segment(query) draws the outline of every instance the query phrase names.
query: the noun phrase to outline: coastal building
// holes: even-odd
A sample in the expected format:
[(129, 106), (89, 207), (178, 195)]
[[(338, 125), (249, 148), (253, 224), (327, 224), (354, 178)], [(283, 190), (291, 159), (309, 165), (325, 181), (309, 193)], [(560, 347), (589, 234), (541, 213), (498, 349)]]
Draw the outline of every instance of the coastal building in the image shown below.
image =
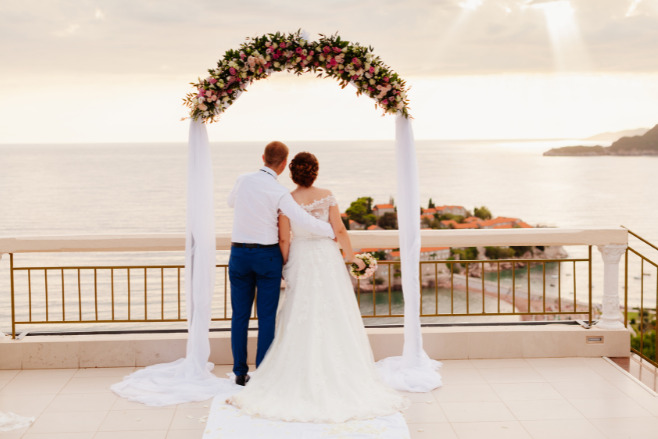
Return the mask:
[(436, 206), (435, 209), (437, 214), (442, 215), (449, 214), (457, 216), (462, 216), (466, 217), (468, 215), (468, 211), (462, 206), (457, 206), (447, 205), (445, 206)]
[(456, 229), (476, 229), (480, 228), (478, 223), (474, 222), (466, 223), (459, 223), (454, 220), (443, 220), (440, 222), (441, 228)]
[(363, 230), (365, 229), (365, 225), (350, 219), (349, 222), (349, 229), (352, 230)]
[(519, 227), (520, 228), (531, 228), (531, 226), (517, 218), (498, 217), (489, 220), (485, 220), (478, 223), (480, 228), (485, 229), (499, 229)]
[(521, 228), (532, 228), (532, 226), (517, 218), (513, 218), (499, 217), (488, 220), (482, 220), (476, 217), (468, 217), (461, 224), (454, 220), (443, 220), (440, 222), (441, 228), (450, 229), (498, 229)]
[(395, 206), (392, 204), (378, 204), (373, 207), (373, 214), (378, 218), (382, 216), (386, 213), (395, 213)]
[(420, 254), (420, 260), (446, 260), (451, 256), (450, 247), (422, 247)]

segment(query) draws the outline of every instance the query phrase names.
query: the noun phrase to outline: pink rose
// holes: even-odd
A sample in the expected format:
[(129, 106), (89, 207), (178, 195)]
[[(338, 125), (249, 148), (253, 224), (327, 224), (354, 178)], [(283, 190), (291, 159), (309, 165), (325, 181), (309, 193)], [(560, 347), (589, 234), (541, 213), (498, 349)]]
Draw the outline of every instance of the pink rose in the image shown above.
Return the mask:
[(217, 79), (211, 77), (208, 82), (211, 82), (209, 83), (213, 84), (217, 83)]
[(369, 70), (369, 73), (372, 73), (370, 74), (374, 73), (375, 70), (374, 67), (371, 66)]
[(300, 55), (304, 54), (303, 53), (303, 49), (301, 47), (297, 47), (295, 50), (296, 53)]
[(334, 47), (333, 50), (336, 53), (341, 53), (342, 51), (342, 49), (338, 47)]
[(360, 65), (360, 62), (358, 58), (354, 57), (352, 60), (352, 63), (356, 65)]
[(385, 82), (389, 82), (389, 77), (387, 76), (383, 78)]
[(328, 46), (326, 46), (323, 48), (323, 52), (326, 54), (330, 52), (331, 50), (332, 49)]
[(232, 67), (229, 70), (229, 71), (231, 75), (235, 75), (236, 73), (236, 69)]
[(286, 47), (286, 43), (285, 42), (281, 42), (279, 45), (279, 47), (284, 48)]

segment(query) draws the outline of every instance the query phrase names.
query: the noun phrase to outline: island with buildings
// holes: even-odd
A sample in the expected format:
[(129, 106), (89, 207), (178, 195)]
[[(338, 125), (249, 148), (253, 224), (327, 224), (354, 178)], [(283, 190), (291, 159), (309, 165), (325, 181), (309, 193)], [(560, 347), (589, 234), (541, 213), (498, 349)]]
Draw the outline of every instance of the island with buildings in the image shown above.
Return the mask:
[[(440, 247), (420, 247), (420, 281), (423, 294), (434, 295), (435, 289), (471, 294), (485, 295), (521, 310), (529, 308), (536, 309), (547, 305), (545, 299), (534, 294), (529, 295), (524, 281), (509, 285), (512, 277), (526, 276), (529, 270), (545, 270), (553, 280), (556, 266), (532, 260), (557, 261), (569, 257), (563, 246), (515, 246), (505, 247), (484, 246), (462, 248)], [(534, 228), (520, 218), (496, 216), (485, 206), (476, 207), (471, 211), (460, 205), (437, 205), (430, 199), (426, 207), (420, 209), (420, 229), (497, 229)], [(394, 200), (381, 204), (374, 204), (371, 197), (359, 197), (341, 216), (347, 228), (353, 230), (397, 230), (397, 214)], [(401, 291), (400, 248), (361, 248), (356, 250), (373, 254), (385, 267), (377, 271), (373, 279), (361, 284), (354, 280), (355, 291), (370, 292)], [(552, 297), (547, 306), (552, 309), (558, 306)], [(500, 284), (501, 275), (507, 280)], [(556, 286), (549, 282), (551, 288)]]
[[(530, 228), (534, 227), (518, 218), (494, 216), (486, 206), (476, 207), (471, 211), (460, 205), (436, 205), (430, 197), (426, 208), (421, 208), (420, 217), (420, 229), (497, 229)], [(473, 247), (467, 248), (421, 247), (421, 260), (507, 260), (501, 264), (502, 269), (511, 269), (513, 264), (520, 268), (525, 266), (524, 262), (513, 263), (508, 261), (512, 258), (526, 259), (541, 258), (563, 258), (568, 256), (562, 247), (543, 247), (515, 246), (511, 247)], [(373, 204), (373, 199), (369, 197), (361, 197), (351, 203), (342, 216), (343, 222), (349, 230), (394, 230), (398, 228), (396, 208), (392, 199), (386, 204)], [(359, 251), (373, 253), (379, 260), (399, 260), (399, 248), (367, 248)], [(474, 265), (470, 276), (480, 276), (480, 264)]]

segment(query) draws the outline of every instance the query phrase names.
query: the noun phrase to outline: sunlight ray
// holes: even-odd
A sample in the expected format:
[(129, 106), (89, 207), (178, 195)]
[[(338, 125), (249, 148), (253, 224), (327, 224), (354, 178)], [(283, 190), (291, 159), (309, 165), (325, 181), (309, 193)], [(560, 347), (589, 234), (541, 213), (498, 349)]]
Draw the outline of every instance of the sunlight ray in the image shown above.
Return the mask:
[(575, 15), (575, 11), (570, 0), (535, 0), (525, 4), (528, 8), (540, 10), (544, 15), (553, 51), (556, 71), (560, 72), (569, 71), (585, 71), (591, 68), (590, 60), (584, 43), (582, 40)]

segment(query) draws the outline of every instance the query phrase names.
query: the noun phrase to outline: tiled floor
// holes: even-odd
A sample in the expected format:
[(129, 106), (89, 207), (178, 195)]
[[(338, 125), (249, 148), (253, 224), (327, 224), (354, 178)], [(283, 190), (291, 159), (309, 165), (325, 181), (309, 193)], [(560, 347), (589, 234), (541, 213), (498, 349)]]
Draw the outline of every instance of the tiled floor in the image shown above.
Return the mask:
[(654, 391), (658, 391), (658, 369), (646, 360), (644, 360), (634, 353), (629, 357), (624, 357), (610, 358), (622, 368), (627, 371)]
[[(413, 403), (405, 413), (412, 439), (489, 438), (567, 438), (598, 437), (612, 439), (646, 437), (655, 437), (658, 427), (658, 397), (605, 359), (579, 358), (558, 359), (461, 360), (445, 361), (441, 371), (444, 381), (444, 387), (427, 394), (408, 394)], [(162, 408), (151, 408), (117, 398), (108, 387), (133, 369), (127, 368), (104, 369), (0, 371), (0, 411), (9, 411), (38, 418), (29, 428), (0, 434), (0, 438), (49, 439), (179, 439), (201, 438), (210, 401)], [(229, 368), (222, 366), (215, 368), (218, 376), (224, 376)]]

